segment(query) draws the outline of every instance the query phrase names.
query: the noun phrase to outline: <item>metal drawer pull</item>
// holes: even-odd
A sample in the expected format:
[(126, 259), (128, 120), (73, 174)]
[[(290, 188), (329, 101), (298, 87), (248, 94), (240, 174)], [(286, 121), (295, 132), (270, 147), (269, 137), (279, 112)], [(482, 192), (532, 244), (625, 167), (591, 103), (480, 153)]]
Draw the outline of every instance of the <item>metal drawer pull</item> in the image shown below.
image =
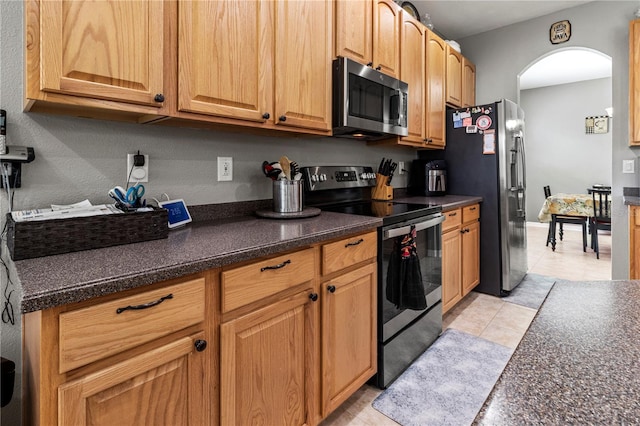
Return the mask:
[(471, 207), (469, 210), (473, 211), (476, 210), (476, 207)]
[(137, 310), (146, 309), (157, 305), (163, 302), (164, 300), (173, 298), (173, 294), (169, 294), (155, 301), (150, 302), (145, 304), (132, 306), (132, 305), (127, 306), (122, 308), (117, 308), (116, 313), (119, 314), (127, 310)]
[(292, 263), (291, 262), (290, 260), (287, 260), (279, 264), (273, 266), (269, 266), (263, 267), (259, 270), (262, 272), (266, 270), (269, 270), (278, 269), (282, 268), (288, 264)]
[(345, 244), (345, 248), (351, 246), (355, 246), (360, 244), (365, 241), (362, 238), (357, 241), (353, 242), (348, 242), (350, 243)]
[(448, 216), (452, 217), (457, 215), (457, 212), (453, 212), (453, 213), (448, 214)]

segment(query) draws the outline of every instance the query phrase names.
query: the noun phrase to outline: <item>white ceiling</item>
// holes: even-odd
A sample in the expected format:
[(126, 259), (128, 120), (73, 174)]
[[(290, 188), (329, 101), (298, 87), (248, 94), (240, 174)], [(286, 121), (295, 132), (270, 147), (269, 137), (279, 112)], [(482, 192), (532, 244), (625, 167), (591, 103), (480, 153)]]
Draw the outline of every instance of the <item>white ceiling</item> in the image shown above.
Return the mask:
[(588, 50), (582, 49), (572, 49), (570, 50), (563, 50), (549, 55), (543, 58), (534, 64), (523, 73), (520, 78), (520, 89), (522, 90), (581, 81), (599, 78), (612, 77), (612, 63), (611, 58), (603, 54)]
[[(494, 1), (472, 0), (410, 0), (420, 13), (421, 22), (425, 23), (424, 15), (428, 12), (435, 31), (446, 39), (458, 41), (463, 38), (535, 18), (591, 2), (574, 0), (567, 1), (551, 0), (530, 1), (526, 0), (502, 0)], [(586, 50), (565, 50), (558, 54), (550, 55), (528, 69), (521, 79), (521, 89), (540, 87), (606, 77), (611, 77), (611, 58)], [(395, 0), (399, 5), (405, 0)], [(463, 44), (461, 53), (465, 54)]]

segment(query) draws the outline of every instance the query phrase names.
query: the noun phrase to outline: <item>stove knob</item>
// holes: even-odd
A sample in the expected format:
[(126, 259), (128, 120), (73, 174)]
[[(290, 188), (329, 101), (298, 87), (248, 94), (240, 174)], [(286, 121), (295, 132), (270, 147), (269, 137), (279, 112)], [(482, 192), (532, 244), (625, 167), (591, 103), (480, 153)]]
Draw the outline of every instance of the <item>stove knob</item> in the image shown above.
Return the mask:
[(369, 174), (364, 172), (360, 174), (360, 179), (365, 180), (365, 179), (369, 179)]
[(318, 180), (318, 175), (316, 174), (312, 174), (314, 175), (310, 175), (310, 178), (312, 182), (317, 182)]
[(327, 178), (326, 173), (325, 175), (324, 173), (320, 175), (319, 178), (320, 181), (323, 182), (327, 180)]
[(368, 178), (371, 179), (375, 179), (376, 176), (375, 173), (371, 173), (373, 172), (369, 173), (368, 174)]

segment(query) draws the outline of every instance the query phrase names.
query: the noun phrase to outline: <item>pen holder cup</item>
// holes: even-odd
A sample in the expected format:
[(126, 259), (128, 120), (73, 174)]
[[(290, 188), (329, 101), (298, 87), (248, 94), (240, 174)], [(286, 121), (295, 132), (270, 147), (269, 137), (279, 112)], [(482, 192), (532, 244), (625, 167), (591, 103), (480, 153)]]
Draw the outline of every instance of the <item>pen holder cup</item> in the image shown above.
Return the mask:
[(388, 180), (388, 176), (380, 174), (376, 174), (376, 186), (372, 190), (371, 196), (373, 200), (384, 200), (384, 201), (393, 199), (393, 187), (388, 185), (387, 184)]
[(294, 213), (303, 211), (303, 191), (302, 180), (278, 180), (273, 182), (273, 208), (274, 212), (283, 213)]

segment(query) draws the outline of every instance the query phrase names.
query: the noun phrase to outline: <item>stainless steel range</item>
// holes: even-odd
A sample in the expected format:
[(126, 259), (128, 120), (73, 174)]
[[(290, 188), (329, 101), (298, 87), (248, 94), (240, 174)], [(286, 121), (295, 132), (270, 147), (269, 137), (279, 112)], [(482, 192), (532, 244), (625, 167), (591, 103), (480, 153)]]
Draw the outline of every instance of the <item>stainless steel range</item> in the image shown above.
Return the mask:
[[(323, 210), (341, 213), (381, 217), (384, 223), (378, 230), (378, 372), (372, 380), (379, 388), (385, 388), (407, 368), (442, 332), (442, 313), (441, 294), (442, 270), (441, 225), (444, 219), (439, 205), (422, 204), (371, 200), (371, 188), (375, 186), (376, 176), (371, 167), (353, 166), (317, 166), (302, 168), (305, 190), (304, 196), (306, 205), (318, 207)], [(405, 282), (396, 278), (398, 253), (400, 246), (412, 232), (415, 245), (415, 258), (414, 267), (419, 269), (422, 284), (417, 284), (420, 301), (423, 293), (425, 301), (418, 307), (407, 308), (397, 294), (402, 293)]]

